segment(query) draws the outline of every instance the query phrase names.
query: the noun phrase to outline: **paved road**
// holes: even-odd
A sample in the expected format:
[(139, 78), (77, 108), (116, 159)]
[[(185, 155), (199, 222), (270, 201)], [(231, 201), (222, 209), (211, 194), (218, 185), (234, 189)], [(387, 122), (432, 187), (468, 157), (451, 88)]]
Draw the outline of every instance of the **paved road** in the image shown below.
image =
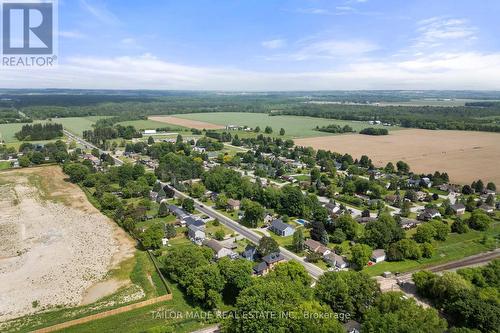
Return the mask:
[[(248, 228), (231, 219), (212, 208), (207, 206), (195, 199), (179, 191), (175, 190), (177, 195), (184, 198), (190, 198), (194, 200), (196, 209), (213, 218), (217, 218), (222, 224), (235, 231), (252, 242), (258, 244), (262, 236)], [(306, 262), (303, 258), (284, 248), (280, 247), (281, 254), (288, 260), (294, 260), (303, 265), (308, 272), (314, 279), (318, 279), (325, 271), (313, 264)]]
[(103, 153), (108, 154), (112, 157), (115, 162), (116, 165), (123, 165), (124, 162), (117, 158), (113, 156), (110, 152), (102, 150), (91, 143), (81, 138), (66, 130), (63, 130), (64, 134), (77, 142), (87, 148), (94, 149), (98, 149), (99, 153), (101, 154)]

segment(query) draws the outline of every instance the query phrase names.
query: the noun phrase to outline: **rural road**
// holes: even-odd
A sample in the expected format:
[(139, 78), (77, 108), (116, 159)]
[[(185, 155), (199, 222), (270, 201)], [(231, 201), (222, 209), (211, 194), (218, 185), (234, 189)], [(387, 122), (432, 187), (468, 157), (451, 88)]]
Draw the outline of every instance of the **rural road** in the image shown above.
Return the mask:
[[(248, 228), (229, 218), (210, 207), (205, 206), (204, 204), (193, 198), (179, 191), (174, 189), (175, 193), (179, 196), (185, 198), (190, 198), (194, 200), (196, 209), (209, 216), (218, 219), (222, 224), (235, 231), (252, 242), (258, 244), (262, 236)], [(306, 262), (303, 258), (280, 246), (280, 253), (288, 260), (295, 260), (303, 266), (314, 279), (318, 279), (324, 272), (322, 269), (310, 263)]]
[(98, 150), (101, 155), (103, 153), (108, 154), (112, 157), (115, 162), (116, 165), (123, 165), (123, 161), (113, 156), (110, 152), (102, 150), (94, 145), (83, 139), (66, 130), (63, 129), (64, 134), (75, 141), (87, 148), (95, 149), (99, 149)]

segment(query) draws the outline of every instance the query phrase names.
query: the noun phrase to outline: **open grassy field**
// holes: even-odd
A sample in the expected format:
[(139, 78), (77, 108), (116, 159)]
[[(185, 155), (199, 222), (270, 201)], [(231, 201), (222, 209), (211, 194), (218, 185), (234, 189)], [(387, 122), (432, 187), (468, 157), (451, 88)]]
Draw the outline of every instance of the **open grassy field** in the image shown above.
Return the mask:
[(500, 133), (462, 131), (454, 131), (442, 130), (438, 131), (415, 129), (409, 129), (400, 131), (395, 131), (386, 136), (368, 136), (359, 134), (301, 139), (295, 141), (296, 145), (311, 146), (316, 149), (323, 149), (335, 151), (341, 153), (348, 153), (357, 159), (362, 155), (368, 155), (376, 166), (384, 166), (388, 162), (395, 162), (402, 160), (408, 163), (413, 171), (421, 173), (432, 173), (437, 170), (447, 172), (452, 182), (466, 184), (480, 178), (484, 181), (493, 181), (500, 184), (500, 174), (498, 166), (500, 162)]
[(169, 127), (173, 130), (180, 130), (187, 129), (181, 126), (176, 126), (176, 124), (168, 124), (164, 122), (156, 121), (149, 119), (151, 120), (138, 120), (126, 121), (118, 123), (119, 124), (123, 126), (134, 126), (137, 130), (154, 129), (165, 127)]
[(70, 132), (75, 134), (79, 136), (82, 136), (83, 131), (92, 129), (92, 125), (99, 119), (108, 118), (105, 116), (90, 116), (88, 117), (74, 117), (64, 118), (52, 119), (52, 122), (62, 124), (64, 128)]
[(412, 260), (406, 260), (398, 262), (382, 262), (370, 267), (366, 267), (363, 271), (372, 276), (381, 275), (384, 271), (397, 272), (405, 272), (417, 269), (423, 269), (427, 266), (441, 264), (492, 250), (498, 246), (497, 240), (500, 235), (500, 222), (496, 222), (487, 232), (481, 232), (472, 230), (464, 234), (451, 233), (446, 241), (434, 241), (433, 243), (436, 249), (434, 256), (428, 259)]
[[(285, 129), (287, 138), (296, 138), (320, 136), (327, 136), (333, 134), (313, 130), (317, 126), (321, 127), (331, 124), (337, 124), (341, 126), (350, 125), (356, 132), (367, 127), (377, 127), (364, 122), (346, 121), (330, 119), (296, 116), (269, 116), (268, 114), (260, 113), (228, 112), (219, 112), (217, 113), (197, 113), (177, 115), (174, 117), (169, 117), (166, 121), (176, 118), (206, 123), (201, 128), (209, 128), (204, 126), (209, 126), (206, 124), (212, 124), (217, 125), (213, 128), (220, 128), (229, 125), (247, 126), (254, 128), (259, 126), (262, 133), (266, 126), (271, 126), (274, 130), (273, 134), (277, 136), (281, 127)], [(192, 127), (195, 123), (184, 122), (185, 126)], [(158, 119), (151, 117), (149, 119)], [(392, 130), (397, 128), (388, 128)]]

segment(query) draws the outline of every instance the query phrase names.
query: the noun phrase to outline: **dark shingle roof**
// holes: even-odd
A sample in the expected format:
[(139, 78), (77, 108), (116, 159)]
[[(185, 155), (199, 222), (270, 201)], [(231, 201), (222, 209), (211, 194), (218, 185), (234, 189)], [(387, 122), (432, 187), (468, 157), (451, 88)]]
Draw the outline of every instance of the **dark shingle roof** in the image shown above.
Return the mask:
[(293, 227), (285, 223), (280, 219), (276, 219), (271, 222), (271, 224), (272, 228), (276, 230), (283, 231), (288, 228), (292, 228), (293, 230)]
[(282, 254), (278, 252), (275, 252), (261, 258), (268, 264), (272, 264), (281, 261), (285, 259), (283, 255)]

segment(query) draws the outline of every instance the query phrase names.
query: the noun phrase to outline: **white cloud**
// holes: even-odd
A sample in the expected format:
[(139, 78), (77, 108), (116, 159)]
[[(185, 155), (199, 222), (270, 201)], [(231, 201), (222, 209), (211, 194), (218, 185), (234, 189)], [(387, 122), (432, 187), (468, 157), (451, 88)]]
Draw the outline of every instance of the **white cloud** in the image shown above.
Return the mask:
[(347, 57), (357, 57), (376, 50), (380, 47), (371, 42), (363, 40), (343, 40), (327, 39), (325, 40), (315, 40), (306, 42), (298, 51), (290, 55), (291, 58), (298, 61), (314, 59), (333, 59)]
[(100, 58), (96, 57), (75, 57), (53, 69), (28, 69), (24, 70), (4, 68), (0, 67), (0, 86), (6, 88), (59, 88), (158, 89), (233, 90), (323, 90), (348, 89), (479, 89), (500, 90), (500, 53), (489, 53), (468, 52), (466, 53), (439, 53), (398, 61), (357, 61), (338, 69), (313, 72), (290, 72), (278, 73), (251, 71), (226, 68), (198, 67), (176, 64), (161, 60), (149, 54), (137, 57)]
[(78, 31), (59, 31), (59, 36), (62, 37), (72, 39), (82, 39), (87, 37), (86, 35)]
[(80, 0), (80, 6), (84, 9), (95, 18), (99, 21), (104, 24), (111, 25), (116, 25), (120, 23), (120, 21), (112, 12), (108, 10), (102, 2), (98, 4), (89, 2), (89, 0)]
[(270, 40), (264, 41), (260, 44), (264, 47), (270, 49), (278, 49), (284, 47), (286, 44), (286, 40), (282, 39), (272, 39), (274, 40)]
[(450, 41), (456, 40), (469, 41), (477, 38), (476, 35), (477, 29), (469, 24), (467, 20), (462, 19), (439, 17), (432, 17), (418, 22), (418, 26), (417, 30), (418, 36), (415, 41), (414, 47), (419, 48), (433, 48), (441, 46)]
[(332, 13), (328, 10), (321, 8), (302, 8), (297, 10), (298, 13), (308, 14), (319, 15), (331, 15)]

